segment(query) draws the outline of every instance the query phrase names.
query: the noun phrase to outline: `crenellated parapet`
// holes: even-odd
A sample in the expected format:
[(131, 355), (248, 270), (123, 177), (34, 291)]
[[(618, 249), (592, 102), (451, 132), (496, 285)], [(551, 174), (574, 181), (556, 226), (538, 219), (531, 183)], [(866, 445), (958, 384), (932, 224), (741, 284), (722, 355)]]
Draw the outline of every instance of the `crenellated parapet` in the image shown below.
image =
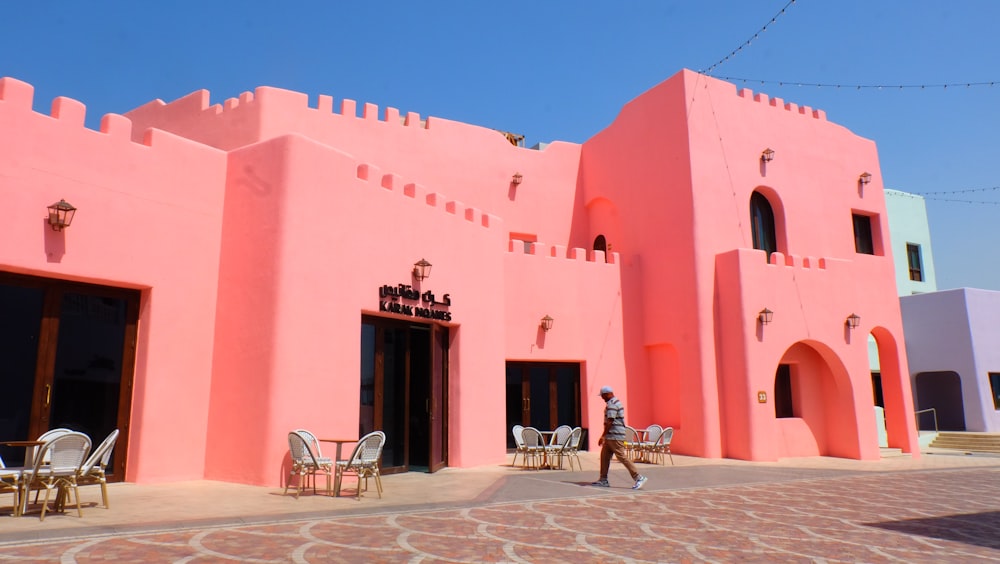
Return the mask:
[(172, 148), (181, 145), (193, 146), (190, 142), (170, 133), (156, 129), (147, 129), (136, 138), (133, 134), (133, 125), (129, 118), (120, 114), (108, 113), (101, 118), (99, 130), (95, 131), (85, 126), (86, 106), (77, 100), (66, 97), (56, 97), (52, 103), (49, 116), (33, 110), (34, 96), (34, 88), (31, 84), (8, 77), (0, 78), (0, 115), (5, 116), (7, 120), (25, 127), (39, 127), (41, 132), (47, 128), (58, 127), (60, 133), (68, 135), (73, 131), (78, 131), (82, 135), (93, 134), (87, 138), (87, 143), (103, 141), (121, 147), (133, 146), (137, 149), (162, 146), (166, 145)]
[(442, 194), (430, 191), (418, 183), (408, 182), (396, 174), (390, 173), (384, 173), (377, 167), (370, 164), (364, 163), (357, 166), (357, 179), (363, 181), (363, 185), (376, 187), (396, 193), (403, 197), (412, 199), (416, 202), (422, 201), (426, 206), (447, 214), (460, 218), (469, 223), (484, 228), (490, 228), (501, 223), (499, 218), (456, 200), (451, 200)]
[(767, 94), (761, 93), (754, 94), (750, 89), (744, 88), (738, 90), (737, 96), (748, 101), (769, 106), (789, 112), (798, 114), (820, 120), (826, 121), (826, 115), (825, 111), (789, 102), (785, 102), (780, 98), (770, 98)]
[(511, 239), (508, 244), (508, 253), (548, 258), (564, 259), (575, 261), (610, 265), (616, 267), (620, 265), (620, 255), (616, 251), (608, 254), (602, 251), (593, 250), (589, 251), (584, 248), (568, 248), (563, 245), (549, 245), (542, 243)]
[(272, 109), (287, 112), (310, 111), (320, 114), (333, 114), (423, 129), (428, 128), (427, 121), (420, 118), (419, 114), (412, 112), (402, 115), (397, 108), (386, 107), (381, 115), (376, 104), (366, 103), (362, 104), (360, 117), (358, 113), (358, 104), (355, 100), (344, 98), (337, 104), (332, 96), (320, 94), (316, 108), (310, 107), (307, 94), (262, 85), (253, 92), (243, 92), (237, 97), (227, 99), (221, 103), (211, 104), (209, 90), (199, 90), (169, 103), (156, 99), (138, 108), (134, 112), (148, 113), (155, 112), (175, 118), (187, 117), (222, 116), (228, 112), (255, 110), (266, 104)]
[(328, 95), (320, 95), (312, 107), (308, 94), (272, 87), (262, 86), (221, 103), (211, 104), (208, 90), (199, 90), (171, 102), (155, 100), (126, 113), (139, 128), (156, 127), (226, 150), (230, 150), (284, 134), (299, 133), (334, 146), (367, 135), (397, 135), (408, 142), (432, 137), (451, 144), (486, 144), (499, 150), (525, 150), (512, 146), (502, 135), (491, 129), (434, 117), (424, 118), (417, 112), (403, 112), (393, 107), (383, 107), (370, 103), (361, 103), (348, 98), (337, 100)]
[(805, 269), (811, 269), (826, 270), (828, 262), (834, 260), (823, 257), (817, 258), (812, 256), (786, 255), (780, 252), (773, 252), (770, 257), (769, 262), (770, 265)]

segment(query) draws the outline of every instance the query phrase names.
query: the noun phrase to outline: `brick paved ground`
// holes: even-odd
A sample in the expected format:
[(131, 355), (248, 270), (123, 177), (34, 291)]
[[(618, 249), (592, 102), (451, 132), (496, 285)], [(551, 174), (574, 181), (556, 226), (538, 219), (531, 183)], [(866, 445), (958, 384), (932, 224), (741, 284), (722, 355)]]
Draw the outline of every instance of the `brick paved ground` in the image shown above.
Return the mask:
[[(236, 561), (275, 562), (608, 562), (943, 562), (1000, 561), (1000, 466), (896, 472), (797, 472), (784, 469), (766, 475), (753, 467), (728, 468), (728, 478), (703, 487), (697, 483), (712, 477), (712, 468), (657, 469), (649, 484), (659, 481), (660, 488), (631, 492), (622, 469), (612, 474), (613, 489), (581, 486), (590, 473), (559, 473), (509, 476), (485, 498), (451, 508), (431, 510), (392, 509), (375, 514), (294, 519), (277, 516), (269, 523), (181, 529), (178, 521), (155, 532), (138, 531), (31, 542), (13, 540), (0, 543), (0, 561), (39, 562), (179, 562), (190, 563)], [(504, 501), (514, 493), (533, 487), (537, 500)], [(541, 499), (537, 492), (554, 491), (555, 498)], [(673, 478), (678, 482), (673, 489), (663, 487)]]

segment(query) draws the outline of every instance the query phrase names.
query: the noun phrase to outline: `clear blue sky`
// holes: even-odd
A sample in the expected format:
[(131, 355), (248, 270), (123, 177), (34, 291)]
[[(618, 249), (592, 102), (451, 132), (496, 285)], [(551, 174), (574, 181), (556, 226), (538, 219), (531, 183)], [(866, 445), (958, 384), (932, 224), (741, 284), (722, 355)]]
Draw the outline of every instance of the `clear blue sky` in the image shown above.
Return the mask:
[[(52, 98), (66, 95), (88, 105), (88, 125), (96, 128), (103, 113), (123, 113), (155, 98), (169, 101), (199, 89), (209, 89), (216, 103), (264, 84), (308, 93), (314, 102), (321, 93), (524, 134), (528, 145), (556, 140), (583, 142), (611, 122), (623, 104), (682, 69), (707, 70), (767, 25), (767, 30), (711, 73), (716, 76), (752, 79), (732, 83), (826, 111), (829, 119), (877, 142), (885, 186), (915, 193), (981, 189), (977, 192), (934, 196), (989, 204), (927, 200), (939, 288), (972, 287), (1000, 290), (1000, 154), (1000, 43), (996, 40), (1000, 1), (797, 0), (772, 23), (788, 0), (648, 1), (535, 0), (402, 2), (271, 1), (213, 2), (181, 0), (158, 2), (111, 0), (97, 3), (9, 0), (0, 10), (0, 73), (35, 85), (37, 110), (48, 113)], [(996, 86), (928, 86), (997, 81)], [(842, 86), (801, 86), (799, 82)], [(929, 85), (900, 90), (899, 85)]]

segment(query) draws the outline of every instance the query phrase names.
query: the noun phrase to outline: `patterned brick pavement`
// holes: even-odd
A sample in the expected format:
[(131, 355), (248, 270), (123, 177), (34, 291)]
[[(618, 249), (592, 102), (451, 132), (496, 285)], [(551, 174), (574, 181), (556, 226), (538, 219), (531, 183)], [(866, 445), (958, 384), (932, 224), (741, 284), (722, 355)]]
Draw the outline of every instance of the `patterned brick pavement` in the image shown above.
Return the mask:
[(39, 562), (306, 562), (608, 562), (934, 562), (1000, 561), (1000, 467), (857, 474), (738, 485), (634, 492), (623, 488), (600, 489), (580, 486), (579, 496), (560, 499), (479, 504), (461, 508), (280, 521), (264, 524), (95, 536), (30, 543), (0, 543), (0, 561)]

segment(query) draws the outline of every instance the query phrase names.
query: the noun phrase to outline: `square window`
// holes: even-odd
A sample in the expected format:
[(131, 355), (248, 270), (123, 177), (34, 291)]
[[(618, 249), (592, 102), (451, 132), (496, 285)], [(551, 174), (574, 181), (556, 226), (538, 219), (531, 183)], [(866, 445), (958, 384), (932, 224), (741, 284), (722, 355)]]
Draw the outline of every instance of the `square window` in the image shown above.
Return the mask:
[(875, 255), (872, 233), (871, 217), (855, 213), (853, 217), (854, 236), (856, 253)]

